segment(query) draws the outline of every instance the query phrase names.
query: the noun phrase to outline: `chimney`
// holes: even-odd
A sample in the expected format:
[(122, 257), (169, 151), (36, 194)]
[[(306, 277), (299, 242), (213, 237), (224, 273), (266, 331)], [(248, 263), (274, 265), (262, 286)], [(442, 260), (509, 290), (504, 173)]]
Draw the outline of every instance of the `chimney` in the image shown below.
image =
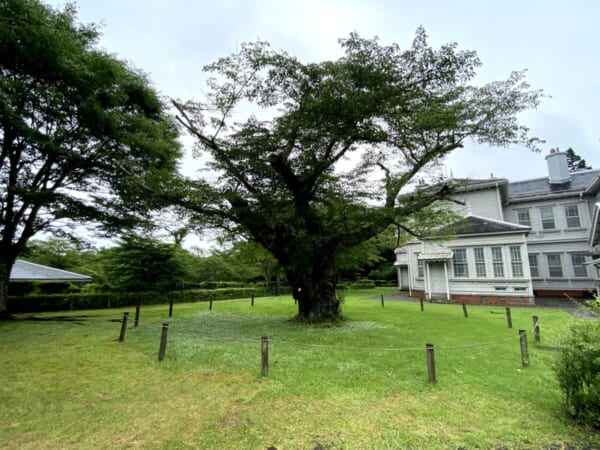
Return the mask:
[(416, 181), (418, 181), (416, 188), (418, 190), (428, 187), (428, 186), (423, 178), (420, 178)]
[(565, 152), (560, 152), (558, 148), (550, 150), (550, 154), (545, 157), (547, 162), (549, 183), (552, 184), (561, 184), (570, 181), (571, 177), (568, 169), (567, 156)]

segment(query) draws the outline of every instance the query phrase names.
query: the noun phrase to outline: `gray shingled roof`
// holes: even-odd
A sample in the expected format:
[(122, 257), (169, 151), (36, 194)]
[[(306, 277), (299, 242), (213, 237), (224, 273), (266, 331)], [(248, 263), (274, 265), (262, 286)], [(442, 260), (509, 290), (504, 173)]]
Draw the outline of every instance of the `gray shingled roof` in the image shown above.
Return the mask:
[(508, 200), (517, 198), (561, 193), (578, 192), (586, 190), (600, 175), (600, 170), (590, 170), (571, 173), (571, 180), (565, 183), (559, 184), (550, 184), (547, 177), (529, 180), (508, 183)]
[(512, 232), (529, 232), (530, 228), (525, 226), (499, 221), (478, 216), (469, 215), (465, 219), (467, 224), (456, 231), (456, 235), (481, 234), (488, 234)]
[(12, 269), (10, 276), (10, 281), (81, 281), (91, 281), (91, 277), (42, 265), (37, 264), (20, 260), (17, 260)]

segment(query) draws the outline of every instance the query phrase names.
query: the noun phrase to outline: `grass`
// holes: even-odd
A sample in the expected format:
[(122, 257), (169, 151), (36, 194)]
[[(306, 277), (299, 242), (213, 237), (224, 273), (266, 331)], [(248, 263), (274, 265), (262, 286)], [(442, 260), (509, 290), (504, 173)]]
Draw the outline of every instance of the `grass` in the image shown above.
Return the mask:
[[(0, 324), (0, 448), (142, 448), (279, 449), (493, 448), (600, 447), (600, 434), (573, 425), (562, 411), (562, 396), (551, 368), (557, 353), (535, 346), (531, 338), (532, 315), (539, 315), (543, 347), (555, 347), (564, 329), (576, 319), (558, 309), (512, 308), (513, 329), (507, 329), (503, 307), (469, 306), (469, 318), (464, 318), (461, 306), (426, 304), (424, 313), (415, 302), (387, 301), (382, 309), (376, 291), (356, 291), (348, 295), (343, 310), (349, 320), (338, 326), (306, 326), (288, 320), (296, 311), (291, 297), (257, 299), (253, 308), (248, 300), (215, 302), (211, 313), (205, 303), (175, 305), (173, 318), (167, 319), (167, 306), (144, 307), (139, 327), (128, 329), (125, 343), (117, 342), (123, 309), (37, 315), (40, 321), (20, 320)], [(270, 372), (268, 378), (260, 375), (260, 338), (263, 334), (270, 337)], [(528, 329), (531, 367), (522, 370), (517, 329)], [(424, 345), (434, 343), (438, 383), (428, 383)], [(165, 361), (156, 361), (162, 321), (171, 323)]]

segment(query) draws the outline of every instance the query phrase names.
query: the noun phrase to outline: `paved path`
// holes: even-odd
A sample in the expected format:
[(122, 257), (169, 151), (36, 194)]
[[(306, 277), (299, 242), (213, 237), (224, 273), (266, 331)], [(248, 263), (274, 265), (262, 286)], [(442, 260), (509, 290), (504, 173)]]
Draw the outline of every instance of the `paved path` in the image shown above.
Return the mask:
[[(559, 308), (565, 310), (575, 317), (582, 318), (598, 318), (599, 314), (590, 309), (586, 304), (587, 299), (579, 299), (563, 297), (537, 297), (535, 300), (535, 307), (552, 308)], [(400, 293), (395, 295), (384, 296), (384, 301), (402, 301), (414, 303), (419, 303), (419, 298), (410, 297), (406, 294)], [(380, 300), (381, 296), (373, 296), (372, 300)], [(495, 306), (493, 305), (484, 305), (487, 306)], [(530, 306), (522, 306), (526, 308)]]

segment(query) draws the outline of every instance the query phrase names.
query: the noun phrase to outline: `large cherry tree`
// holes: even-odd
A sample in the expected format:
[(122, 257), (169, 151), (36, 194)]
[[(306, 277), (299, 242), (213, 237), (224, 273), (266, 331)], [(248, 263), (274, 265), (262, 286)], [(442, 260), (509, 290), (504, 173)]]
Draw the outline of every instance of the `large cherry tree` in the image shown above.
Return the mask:
[(355, 33), (340, 41), (344, 54), (337, 60), (308, 64), (284, 52), (274, 51), (264, 42), (242, 45), (241, 50), (206, 67), (213, 75), (209, 78), (207, 96), (202, 102), (174, 102), (180, 121), (196, 140), (196, 151), (207, 163), (212, 177), (188, 182), (191, 188), (178, 201), (201, 220), (248, 237), (268, 249), (281, 264), (298, 302), (298, 317), (310, 321), (338, 320), (341, 316), (340, 303), (336, 295), (336, 258), (342, 252), (366, 241), (392, 225), (409, 230), (415, 216), (426, 216), (435, 200), (446, 198), (453, 188), (443, 183), (434, 189), (420, 190), (414, 195), (399, 195), (425, 171), (468, 140), (499, 147), (515, 145), (536, 149), (537, 140), (528, 136), (528, 129), (517, 121), (518, 113), (537, 106), (542, 93), (530, 89), (522, 72), (514, 72), (505, 80), (478, 87), (472, 83), (480, 62), (474, 51), (462, 51), (453, 43), (436, 49), (429, 47), (424, 29), (418, 29), (412, 45), (404, 51), (397, 45), (384, 46), (376, 39), (364, 39)]

